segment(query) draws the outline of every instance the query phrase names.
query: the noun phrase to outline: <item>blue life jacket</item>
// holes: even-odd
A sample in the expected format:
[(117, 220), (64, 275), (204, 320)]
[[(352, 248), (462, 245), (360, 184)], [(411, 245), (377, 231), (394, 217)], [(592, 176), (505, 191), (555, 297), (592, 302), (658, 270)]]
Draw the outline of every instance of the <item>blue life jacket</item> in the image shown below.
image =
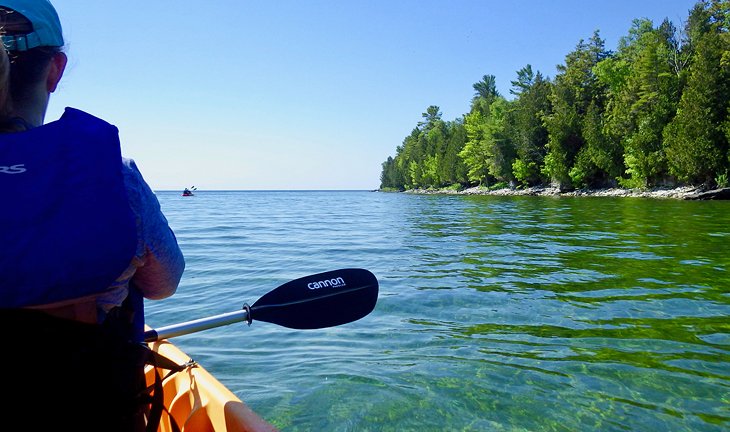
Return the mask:
[[(9, 351), (4, 359), (13, 372), (2, 384), (13, 391), (13, 401), (5, 408), (22, 417), (31, 419), (37, 430), (55, 429), (127, 431), (142, 428), (156, 432), (164, 406), (162, 376), (155, 371), (153, 386), (146, 386), (145, 365), (161, 366), (173, 372), (184, 370), (188, 365), (178, 365), (142, 344), (143, 300), (141, 293), (132, 286), (123, 306), (112, 309), (100, 325), (59, 318), (36, 310), (21, 308), (77, 298), (106, 291), (130, 264), (137, 245), (136, 223), (123, 182), (123, 167), (117, 128), (82, 111), (68, 108), (59, 120), (25, 132), (0, 134), (0, 326), (9, 330), (4, 335)], [(38, 409), (27, 401), (36, 396), (39, 388), (52, 403), (45, 415), (32, 417)], [(53, 362), (48, 362), (48, 352), (53, 354)]]
[(50, 303), (104, 292), (130, 264), (136, 248), (137, 239), (135, 221), (123, 183), (121, 153), (117, 127), (77, 109), (68, 108), (59, 120), (24, 132), (0, 134), (0, 308), (13, 308)]

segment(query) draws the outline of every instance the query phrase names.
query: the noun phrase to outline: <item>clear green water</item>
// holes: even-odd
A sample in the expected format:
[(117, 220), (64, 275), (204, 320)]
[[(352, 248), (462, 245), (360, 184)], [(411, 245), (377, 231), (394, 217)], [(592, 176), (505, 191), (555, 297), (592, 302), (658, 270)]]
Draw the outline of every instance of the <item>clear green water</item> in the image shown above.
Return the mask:
[(178, 293), (168, 300), (147, 303), (148, 324), (154, 327), (236, 310), (290, 279), (344, 267), (366, 267), (380, 279), (380, 296), (375, 312), (358, 322), (326, 330), (294, 331), (264, 323), (234, 325), (176, 338), (175, 342), (208, 369), (260, 415), (284, 431), (730, 431), (730, 202), (692, 202), (630, 198), (588, 198), (433, 196), (363, 192), (198, 192), (194, 198), (182, 198), (178, 192), (157, 193), (187, 258), (187, 269)]

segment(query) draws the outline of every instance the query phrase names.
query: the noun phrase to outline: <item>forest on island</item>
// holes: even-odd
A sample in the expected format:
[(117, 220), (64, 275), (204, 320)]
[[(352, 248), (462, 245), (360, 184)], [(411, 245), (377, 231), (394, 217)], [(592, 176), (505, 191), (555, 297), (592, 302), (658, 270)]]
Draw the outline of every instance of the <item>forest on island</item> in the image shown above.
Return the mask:
[(486, 187), (522, 187), (550, 185), (563, 189), (616, 187), (635, 188), (687, 185), (727, 188), (730, 160), (730, 0), (701, 0), (692, 7), (685, 22), (677, 26), (667, 19), (657, 26), (647, 19), (635, 19), (627, 35), (621, 38), (615, 51), (607, 50), (598, 30), (587, 40), (581, 40), (557, 67), (556, 76), (550, 79), (528, 65), (517, 71), (509, 100), (497, 92), (495, 77), (487, 74), (475, 84), (469, 112), (452, 121), (443, 120), (438, 105), (429, 106), (418, 124), (396, 149), (396, 154), (382, 163), (381, 190), (400, 190), (478, 185)]

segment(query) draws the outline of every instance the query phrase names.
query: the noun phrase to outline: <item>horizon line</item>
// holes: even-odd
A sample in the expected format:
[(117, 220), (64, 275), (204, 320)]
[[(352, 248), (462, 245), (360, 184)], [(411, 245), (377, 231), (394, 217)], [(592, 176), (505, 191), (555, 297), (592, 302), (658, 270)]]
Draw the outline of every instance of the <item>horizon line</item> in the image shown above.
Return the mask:
[[(317, 191), (328, 192), (336, 192), (341, 191), (345, 192), (350, 191), (378, 191), (381, 189), (377, 188), (375, 189), (196, 189), (192, 192), (265, 192), (306, 192), (308, 191), (313, 192)], [(154, 189), (155, 192), (179, 192), (184, 189)]]

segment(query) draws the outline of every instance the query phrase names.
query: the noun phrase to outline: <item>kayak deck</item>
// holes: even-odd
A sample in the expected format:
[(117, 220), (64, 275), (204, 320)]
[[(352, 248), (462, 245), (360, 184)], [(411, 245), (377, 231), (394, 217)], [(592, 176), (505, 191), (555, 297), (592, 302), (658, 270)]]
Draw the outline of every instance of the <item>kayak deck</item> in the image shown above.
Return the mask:
[[(163, 381), (164, 404), (170, 414), (163, 412), (158, 432), (175, 431), (169, 417), (172, 416), (182, 431), (209, 432), (272, 432), (277, 430), (273, 425), (269, 424), (248, 407), (235, 395), (199, 364), (173, 374)], [(190, 357), (170, 342), (160, 341), (148, 344), (153, 350), (179, 364), (183, 364), (189, 361)], [(145, 371), (148, 385), (154, 382), (154, 369), (149, 365)], [(168, 371), (157, 367), (159, 376), (165, 377)]]

